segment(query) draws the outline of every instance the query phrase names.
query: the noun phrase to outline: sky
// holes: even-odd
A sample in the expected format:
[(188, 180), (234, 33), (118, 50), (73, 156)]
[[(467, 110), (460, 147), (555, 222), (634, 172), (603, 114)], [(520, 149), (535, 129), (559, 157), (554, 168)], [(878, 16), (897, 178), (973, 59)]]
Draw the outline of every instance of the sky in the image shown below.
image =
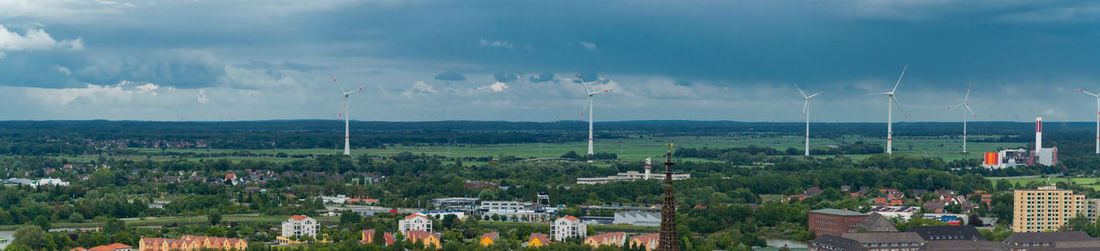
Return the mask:
[(244, 0), (238, 1), (0, 0), (0, 120), (116, 120), (211, 121), (342, 118), (342, 88), (364, 90), (350, 96), (350, 119), (374, 121), (494, 120), (515, 121), (580, 120), (586, 94), (577, 73), (590, 88), (612, 91), (595, 96), (595, 120), (664, 120), (801, 121), (803, 101), (795, 84), (809, 92), (825, 91), (809, 105), (812, 122), (886, 122), (887, 97), (878, 94), (892, 89), (905, 65), (909, 66), (895, 94), (903, 109), (894, 111), (896, 121), (960, 121), (966, 114), (945, 106), (961, 103), (969, 85), (974, 85), (969, 101), (978, 121), (1032, 121), (1036, 115), (1047, 121), (1094, 121), (1096, 98), (1079, 93), (1078, 88), (1100, 92), (1100, 1), (943, 0), (731, 1), (442, 1)]

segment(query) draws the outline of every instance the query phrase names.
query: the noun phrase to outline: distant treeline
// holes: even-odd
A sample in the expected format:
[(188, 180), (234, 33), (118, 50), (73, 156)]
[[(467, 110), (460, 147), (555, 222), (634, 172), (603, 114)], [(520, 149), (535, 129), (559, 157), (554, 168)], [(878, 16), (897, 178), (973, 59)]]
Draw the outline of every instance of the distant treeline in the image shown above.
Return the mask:
[[(204, 147), (226, 149), (327, 148), (335, 148), (342, 145), (343, 127), (339, 121), (328, 120), (258, 121), (236, 122), (176, 122), (96, 121), (0, 121), (0, 154), (72, 153), (89, 152), (95, 148), (164, 146), (183, 142), (195, 144), (184, 147), (197, 148), (200, 141)], [(359, 147), (382, 148), (391, 145), (424, 145), (576, 142), (587, 138), (586, 123), (575, 121), (545, 122), (458, 121), (438, 121), (434, 122), (352, 122), (352, 144)], [(597, 122), (597, 139), (692, 136), (741, 136), (762, 137), (802, 135), (805, 124), (790, 122), (671, 121)], [(969, 126), (970, 135), (990, 135), (994, 137), (971, 137), (971, 141), (1029, 142), (1034, 140), (1033, 123), (997, 122), (971, 122)], [(883, 123), (812, 123), (813, 133), (817, 138), (837, 138), (848, 136), (881, 137), (886, 134)], [(895, 135), (902, 137), (958, 137), (961, 133), (961, 123), (921, 122), (919, 123), (895, 123)], [(1048, 123), (1045, 127), (1048, 142), (1071, 141), (1085, 141), (1092, 138), (1094, 125), (1090, 123)], [(817, 150), (814, 154), (855, 153), (871, 153), (859, 149), (871, 150), (873, 145), (848, 145), (837, 149)], [(50, 141), (50, 146), (39, 145)]]
[[(784, 150), (778, 150), (770, 147), (750, 146), (746, 147), (722, 148), (677, 148), (675, 155), (678, 157), (713, 159), (733, 161), (741, 159), (747, 159), (743, 155), (802, 155), (804, 150), (792, 148)], [(866, 143), (861, 141), (850, 144), (841, 145), (834, 148), (822, 149), (811, 149), (811, 153), (815, 155), (834, 155), (857, 154), (876, 154), (884, 152), (884, 147), (879, 144)]]

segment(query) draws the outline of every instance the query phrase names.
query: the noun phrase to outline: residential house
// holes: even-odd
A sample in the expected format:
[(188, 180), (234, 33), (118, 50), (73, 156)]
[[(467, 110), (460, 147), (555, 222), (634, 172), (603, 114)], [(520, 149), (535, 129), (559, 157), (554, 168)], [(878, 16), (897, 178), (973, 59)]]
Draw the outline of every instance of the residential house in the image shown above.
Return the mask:
[(282, 229), (281, 237), (289, 238), (293, 236), (306, 236), (315, 238), (318, 230), (318, 224), (316, 220), (310, 217), (302, 215), (293, 215), (286, 221), (282, 223)]
[(583, 243), (592, 247), (607, 246), (612, 246), (621, 247), (625, 244), (626, 238), (626, 233), (622, 232), (610, 232), (612, 233), (607, 233), (586, 237)]
[(525, 247), (538, 248), (552, 243), (549, 235), (541, 233), (532, 233), (529, 237), (528, 241), (521, 246)]
[(132, 246), (127, 245), (119, 243), (112, 243), (114, 244), (98, 246), (90, 248), (77, 247), (69, 250), (71, 251), (132, 251)]
[[(360, 244), (367, 244), (374, 243), (374, 236), (376, 232), (372, 228), (367, 230), (363, 230), (361, 234), (362, 234)], [(385, 232), (383, 234), (384, 241), (385, 240), (383, 245), (386, 246), (393, 245), (395, 240), (395, 236), (391, 233)]]
[(562, 241), (571, 238), (584, 238), (587, 234), (587, 225), (574, 216), (565, 216), (559, 218), (552, 223), (551, 228), (551, 235), (555, 241)]
[(248, 246), (247, 241), (243, 239), (212, 237), (188, 235), (183, 235), (179, 239), (157, 238), (142, 238), (139, 242), (139, 246), (138, 250), (145, 251), (192, 251), (206, 249), (231, 250), (231, 249), (240, 250), (245, 250)]
[(491, 232), (483, 234), (479, 239), (479, 244), (482, 246), (487, 247), (493, 245), (496, 241), (499, 236), (498, 232), (494, 231), (495, 232)]
[(441, 242), (439, 234), (434, 233), (421, 230), (410, 230), (404, 233), (405, 240), (416, 243), (418, 241), (424, 244), (424, 248), (433, 248), (437, 249), (441, 248)]
[(791, 195), (784, 199), (784, 202), (789, 201), (795, 200), (800, 201), (810, 197), (815, 196), (821, 193), (823, 190), (818, 187), (812, 187), (802, 192), (804, 193), (793, 195)]
[(653, 234), (648, 234), (631, 238), (630, 245), (632, 247), (640, 247), (638, 246), (645, 247), (645, 251), (650, 251), (656, 249), (658, 246), (659, 237), (659, 233), (651, 233)]
[(429, 217), (422, 215), (410, 215), (405, 217), (405, 219), (399, 220), (399, 232), (404, 233), (413, 230), (419, 230), (428, 232), (432, 232), (432, 221)]

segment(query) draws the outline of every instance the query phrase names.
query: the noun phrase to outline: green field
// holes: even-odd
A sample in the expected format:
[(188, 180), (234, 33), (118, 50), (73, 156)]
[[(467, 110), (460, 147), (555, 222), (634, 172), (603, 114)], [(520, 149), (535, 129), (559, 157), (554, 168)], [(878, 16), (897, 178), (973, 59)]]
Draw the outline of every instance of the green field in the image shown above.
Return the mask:
[[(704, 137), (684, 137), (666, 138), (637, 138), (597, 140), (595, 146), (596, 152), (608, 152), (617, 154), (620, 160), (633, 161), (648, 158), (662, 158), (668, 142), (675, 142), (675, 147), (696, 148), (725, 148), (755, 146), (762, 146), (782, 150), (789, 148), (802, 149), (802, 138), (797, 136), (763, 137), (752, 136)], [(524, 158), (556, 158), (569, 151), (575, 151), (583, 155), (587, 148), (586, 142), (579, 141), (572, 143), (537, 143), (481, 145), (465, 144), (443, 145), (394, 145), (379, 149), (352, 149), (352, 155), (368, 154), (380, 156), (391, 156), (401, 152), (408, 152), (451, 157), (480, 157), (508, 155)], [(290, 161), (294, 158), (276, 158), (272, 156), (278, 153), (285, 153), (291, 156), (298, 155), (318, 155), (339, 154), (342, 149), (265, 149), (244, 151), (228, 149), (174, 149), (130, 148), (138, 154), (117, 157), (139, 160), (147, 158), (154, 160), (165, 160), (173, 157), (161, 153), (190, 153), (195, 155), (189, 159), (228, 159), (234, 161), (247, 160)], [(961, 154), (961, 140), (944, 137), (897, 137), (894, 145), (896, 152), (931, 157), (938, 157), (948, 161), (970, 158), (975, 159), (983, 158), (981, 152), (994, 151), (1000, 148), (1014, 148), (1023, 147), (1025, 143), (999, 143), (971, 142), (968, 145), (969, 154)], [(861, 141), (866, 142), (879, 142), (881, 138), (845, 137), (837, 139), (811, 139), (811, 148), (823, 149), (842, 144), (849, 144)], [(257, 156), (216, 157), (215, 154), (248, 153)], [(848, 155), (851, 159), (862, 160), (870, 155)], [(92, 159), (99, 157), (90, 155), (77, 157)], [(686, 161), (708, 161), (700, 159), (682, 159)], [(203, 157), (208, 153), (211, 157)]]
[(1091, 188), (1100, 191), (1100, 178), (1094, 177), (1038, 177), (991, 177), (990, 179), (995, 181), (999, 179), (1004, 179), (1009, 181), (1014, 186), (1021, 185), (1025, 185), (1032, 182), (1038, 182), (1047, 183), (1049, 179), (1049, 183), (1065, 182), (1069, 182)]

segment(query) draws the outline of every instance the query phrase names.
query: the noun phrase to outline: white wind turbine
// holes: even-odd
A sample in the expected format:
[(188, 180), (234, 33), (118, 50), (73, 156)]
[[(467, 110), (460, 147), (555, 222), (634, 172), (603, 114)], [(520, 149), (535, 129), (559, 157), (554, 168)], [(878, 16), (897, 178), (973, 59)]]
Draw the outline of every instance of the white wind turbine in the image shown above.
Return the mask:
[[(611, 92), (611, 89), (601, 90), (594, 90), (593, 88), (589, 88), (578, 72), (577, 76), (579, 81), (581, 85), (585, 88), (587, 96), (585, 107), (589, 110), (588, 114), (589, 120), (588, 151), (588, 155), (594, 155), (593, 140), (593, 122), (594, 100), (594, 96), (601, 93)], [(581, 117), (583, 120), (584, 114), (584, 110), (582, 107)]]
[(1096, 97), (1097, 103), (1097, 126), (1096, 147), (1096, 154), (1100, 154), (1100, 94), (1093, 93), (1079, 89), (1078, 90), (1088, 95)]
[(350, 155), (350, 132), (349, 125), (350, 127), (349, 110), (349, 96), (352, 94), (363, 90), (366, 87), (362, 87), (348, 91), (344, 89), (337, 83), (335, 77), (331, 76), (333, 80), (335, 86), (340, 90), (343, 95), (344, 99), (343, 104), (344, 111), (339, 115), (345, 118), (345, 134), (344, 155)]
[(888, 96), (888, 120), (887, 143), (886, 150), (887, 154), (892, 154), (892, 115), (893, 105), (897, 103), (899, 111), (901, 111), (906, 118), (908, 118), (895, 96), (895, 92), (897, 88), (900, 84), (901, 79), (903, 78), (904, 74), (907, 69), (907, 64), (906, 64), (897, 81), (895, 85), (891, 91), (882, 93), (881, 94)]
[(948, 110), (954, 107), (961, 107), (966, 109), (963, 112), (963, 138), (962, 153), (967, 153), (967, 124), (968, 118), (967, 113), (968, 113), (975, 118), (977, 118), (976, 114), (973, 111), (968, 104), (968, 97), (972, 87), (972, 83), (968, 88), (965, 96), (964, 97), (963, 103), (950, 106), (947, 107)]
[(804, 106), (802, 112), (803, 117), (806, 123), (805, 130), (806, 134), (805, 135), (805, 150), (804, 155), (809, 157), (809, 127), (810, 121), (809, 114), (808, 105), (812, 98), (819, 95), (823, 93), (823, 91), (818, 92), (811, 95), (808, 95), (795, 84), (796, 89), (804, 98)]

